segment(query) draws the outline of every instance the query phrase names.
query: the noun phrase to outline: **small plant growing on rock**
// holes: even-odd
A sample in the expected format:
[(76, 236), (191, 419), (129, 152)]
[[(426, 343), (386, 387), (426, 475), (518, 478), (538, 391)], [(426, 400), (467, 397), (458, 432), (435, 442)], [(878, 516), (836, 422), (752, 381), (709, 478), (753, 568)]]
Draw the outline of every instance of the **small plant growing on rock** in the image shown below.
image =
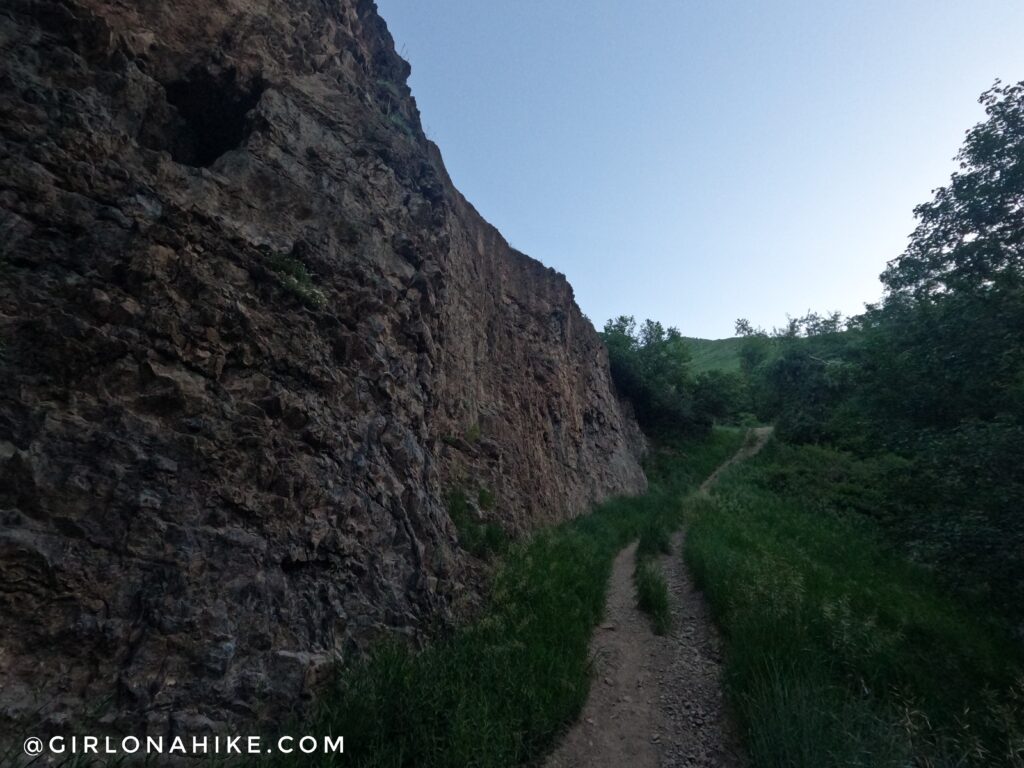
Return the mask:
[[(465, 550), (478, 557), (485, 558), (504, 550), (507, 544), (507, 535), (499, 525), (493, 522), (478, 520), (464, 491), (459, 488), (448, 494), (448, 511), (459, 537), (459, 543)], [(490, 508), (480, 502), (486, 489), (482, 489), (477, 501), (482, 509)], [(493, 494), (488, 499), (493, 506)]]
[(285, 254), (278, 253), (270, 256), (267, 261), (267, 266), (277, 277), (282, 286), (310, 308), (321, 309), (326, 303), (326, 296), (314, 283), (304, 264), (296, 258)]
[(495, 494), (486, 487), (480, 487), (478, 494), (478, 505), (483, 510), (489, 510), (494, 507), (496, 499)]

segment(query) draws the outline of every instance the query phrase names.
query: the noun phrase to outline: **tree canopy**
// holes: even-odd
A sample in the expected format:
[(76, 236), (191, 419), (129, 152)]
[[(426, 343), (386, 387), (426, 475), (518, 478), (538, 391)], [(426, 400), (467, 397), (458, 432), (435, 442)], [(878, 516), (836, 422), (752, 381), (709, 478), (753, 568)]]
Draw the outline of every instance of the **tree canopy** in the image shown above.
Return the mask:
[(998, 83), (980, 97), (988, 119), (968, 131), (965, 143), (957, 157), (961, 166), (946, 186), (936, 190), (933, 200), (914, 209), (919, 223), (905, 252), (890, 263), (881, 278), (892, 302), (909, 296), (919, 300), (953, 291), (977, 291), (1020, 287), (1024, 260), (1024, 82), (1006, 86)]

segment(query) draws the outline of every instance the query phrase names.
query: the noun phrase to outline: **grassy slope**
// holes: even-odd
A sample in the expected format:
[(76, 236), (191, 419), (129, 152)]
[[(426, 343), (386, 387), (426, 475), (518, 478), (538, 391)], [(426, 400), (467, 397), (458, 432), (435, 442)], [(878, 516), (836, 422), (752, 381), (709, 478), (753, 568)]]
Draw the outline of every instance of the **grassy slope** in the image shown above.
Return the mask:
[[(693, 372), (698, 373), (714, 370), (738, 373), (741, 369), (741, 351), (746, 341), (742, 336), (715, 340), (686, 337), (691, 352)], [(850, 337), (845, 332), (786, 340), (790, 344), (799, 344), (812, 353), (824, 358), (832, 358), (838, 356)], [(779, 353), (778, 340), (773, 339), (767, 350), (771, 356)]]
[[(577, 716), (588, 694), (590, 675), (588, 652), (590, 636), (603, 612), (608, 578), (615, 554), (656, 520), (665, 525), (682, 520), (681, 498), (738, 448), (744, 432), (722, 428), (700, 442), (683, 441), (657, 451), (651, 458), (649, 474), (653, 486), (646, 496), (609, 501), (587, 516), (542, 532), (505, 550), (495, 576), (486, 608), (478, 619), (416, 653), (403, 646), (381, 647), (368, 661), (342, 672), (337, 687), (324, 696), (312, 720), (292, 732), (344, 735), (346, 754), (334, 757), (295, 756), (294, 763), (430, 768), (515, 766), (542, 755), (565, 726)], [(288, 764), (281, 757), (272, 764)]]
[(691, 351), (693, 371), (697, 373), (713, 370), (720, 370), (728, 372), (738, 372), (740, 368), (740, 352), (744, 339), (739, 337), (714, 340), (693, 338), (686, 338)]
[(1024, 765), (1023, 690), (1010, 687), (1021, 680), (1020, 649), (981, 609), (970, 609), (938, 585), (934, 575), (905, 561), (888, 547), (868, 518), (852, 511), (870, 496), (870, 486), (848, 482), (852, 476), (863, 479), (863, 471), (850, 456), (819, 448), (773, 445), (755, 459), (727, 472), (712, 499), (692, 498), (686, 557), (727, 636), (727, 681), (755, 766)]

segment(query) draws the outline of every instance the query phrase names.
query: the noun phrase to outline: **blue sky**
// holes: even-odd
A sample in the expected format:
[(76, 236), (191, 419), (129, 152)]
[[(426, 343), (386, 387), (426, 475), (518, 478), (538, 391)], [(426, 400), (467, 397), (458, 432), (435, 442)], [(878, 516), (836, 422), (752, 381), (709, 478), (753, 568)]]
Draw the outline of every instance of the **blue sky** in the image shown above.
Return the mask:
[(809, 309), (854, 312), (881, 295), (877, 275), (902, 250), (914, 225), (911, 209), (947, 181), (965, 130), (984, 117), (976, 98), (996, 80), (1024, 80), (1024, 3), (1019, 0), (859, 0), (855, 2), (788, 0), (377, 0), (400, 51), (412, 65), (411, 85), (428, 135), (438, 143), (455, 184), (512, 245), (568, 275), (582, 309), (599, 327), (612, 315), (631, 314), (677, 325), (685, 334), (714, 338), (732, 335), (733, 321), (741, 315), (769, 328)]

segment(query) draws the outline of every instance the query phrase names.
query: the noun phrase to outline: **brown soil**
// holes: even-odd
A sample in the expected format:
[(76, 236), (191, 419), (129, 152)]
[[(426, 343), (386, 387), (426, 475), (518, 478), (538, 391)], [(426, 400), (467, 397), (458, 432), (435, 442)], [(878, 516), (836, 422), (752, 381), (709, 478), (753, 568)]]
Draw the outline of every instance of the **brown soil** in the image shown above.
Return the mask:
[[(588, 700), (580, 717), (545, 763), (546, 768), (586, 768), (731, 767), (745, 764), (739, 742), (724, 701), (721, 679), (721, 640), (711, 620), (707, 606), (682, 560), (684, 532), (673, 536), (672, 554), (661, 558), (660, 565), (670, 590), (673, 630), (662, 638), (653, 633), (649, 619), (637, 609), (634, 578), (636, 543), (630, 545), (617, 555), (610, 582), (605, 619), (594, 635), (591, 648), (595, 677)], [(701, 492), (708, 492), (725, 468), (758, 452), (771, 436), (771, 427), (752, 430), (745, 445), (702, 484)]]

